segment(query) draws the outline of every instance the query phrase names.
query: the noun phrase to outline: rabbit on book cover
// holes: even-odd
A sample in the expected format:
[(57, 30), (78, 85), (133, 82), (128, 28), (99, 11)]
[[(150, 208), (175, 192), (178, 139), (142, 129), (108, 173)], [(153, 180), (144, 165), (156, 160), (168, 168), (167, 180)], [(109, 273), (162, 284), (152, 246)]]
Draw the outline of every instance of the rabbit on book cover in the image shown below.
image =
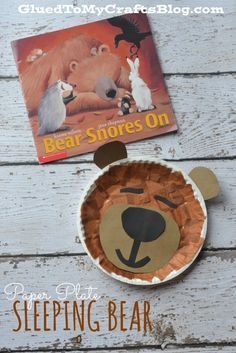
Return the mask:
[(152, 100), (151, 91), (145, 82), (139, 75), (139, 58), (136, 58), (134, 62), (128, 58), (127, 57), (127, 61), (129, 65), (131, 70), (129, 75), (129, 79), (131, 82), (131, 87), (132, 95), (135, 101), (137, 107), (137, 111), (140, 112), (147, 110), (150, 110), (155, 108), (154, 103), (153, 105)]

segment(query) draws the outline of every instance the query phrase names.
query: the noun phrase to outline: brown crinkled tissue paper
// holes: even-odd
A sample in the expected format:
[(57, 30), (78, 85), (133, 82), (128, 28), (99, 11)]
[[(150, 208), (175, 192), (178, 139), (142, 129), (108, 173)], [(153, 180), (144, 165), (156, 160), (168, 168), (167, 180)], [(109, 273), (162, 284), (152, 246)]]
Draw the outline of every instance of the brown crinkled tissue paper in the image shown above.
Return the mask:
[[(197, 254), (204, 241), (201, 234), (205, 219), (203, 210), (193, 191), (191, 184), (187, 183), (180, 171), (174, 171), (170, 168), (162, 164), (146, 162), (130, 162), (126, 164), (111, 165), (95, 182), (96, 186), (83, 202), (81, 209), (81, 218), (84, 234), (84, 240), (87, 248), (93, 258), (98, 259), (101, 267), (110, 274), (114, 273), (125, 278), (141, 280), (151, 282), (155, 276), (162, 281), (173, 271), (177, 271), (189, 264)], [(144, 266), (139, 268), (133, 268), (125, 265), (118, 259), (116, 250), (119, 249), (125, 259), (128, 259), (134, 240), (129, 235), (125, 236), (125, 229), (121, 230), (122, 224), (122, 212), (130, 207), (135, 209), (133, 222), (136, 213), (142, 215), (142, 209), (156, 211), (164, 218), (163, 229), (153, 230), (155, 238), (157, 232), (163, 232), (156, 240), (148, 242), (141, 242), (136, 257), (133, 262), (138, 261), (148, 256), (150, 261)], [(169, 249), (158, 250), (158, 246), (169, 247)], [(128, 229), (135, 227), (135, 222), (128, 226)], [(141, 217), (137, 221), (142, 226)], [(164, 236), (169, 237), (163, 241)], [(107, 217), (108, 221), (104, 221)]]

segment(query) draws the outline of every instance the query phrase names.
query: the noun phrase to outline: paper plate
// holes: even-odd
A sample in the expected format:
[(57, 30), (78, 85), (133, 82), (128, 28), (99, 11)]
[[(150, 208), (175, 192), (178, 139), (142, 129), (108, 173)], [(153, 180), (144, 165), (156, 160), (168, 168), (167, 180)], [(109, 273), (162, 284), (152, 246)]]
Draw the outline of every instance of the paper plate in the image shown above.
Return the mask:
[(202, 247), (206, 236), (207, 222), (207, 214), (204, 200), (201, 193), (196, 185), (186, 173), (179, 168), (162, 160), (138, 158), (138, 159), (127, 158), (111, 164), (106, 167), (97, 174), (90, 183), (81, 198), (78, 211), (78, 230), (81, 241), (86, 251), (95, 264), (103, 271), (112, 277), (123, 282), (138, 285), (149, 285), (160, 284), (175, 278), (187, 269), (194, 262)]

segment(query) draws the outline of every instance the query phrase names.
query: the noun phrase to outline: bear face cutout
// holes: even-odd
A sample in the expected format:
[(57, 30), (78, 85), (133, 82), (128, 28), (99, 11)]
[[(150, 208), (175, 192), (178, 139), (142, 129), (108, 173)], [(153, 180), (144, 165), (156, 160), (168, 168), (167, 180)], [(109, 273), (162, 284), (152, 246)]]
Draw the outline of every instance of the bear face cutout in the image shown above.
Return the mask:
[[(161, 160), (140, 158), (136, 160), (127, 157), (127, 153), (124, 144), (118, 141), (114, 141), (100, 147), (95, 153), (94, 161), (102, 170), (94, 179), (82, 197), (79, 209), (79, 221), (78, 225), (80, 238), (84, 247), (97, 266), (112, 277), (127, 283), (142, 285), (151, 285), (165, 282), (179, 275), (191, 265), (201, 250), (206, 236), (207, 222), (207, 214), (204, 199), (214, 198), (219, 193), (219, 184), (213, 172), (203, 167), (194, 168), (189, 177), (185, 172), (169, 163)], [(202, 183), (209, 184), (209, 188), (205, 187)], [(203, 191), (199, 190), (198, 185)]]
[[(204, 201), (189, 177), (165, 162), (160, 161), (152, 162), (127, 160), (116, 162), (105, 168), (92, 185), (90, 190), (81, 206), (82, 236), (83, 243), (88, 252), (104, 271), (118, 278), (131, 283), (141, 282), (139, 283), (151, 284), (169, 279), (173, 273), (179, 273), (191, 263), (201, 249), (204, 241), (206, 229), (206, 210)], [(120, 250), (125, 260), (129, 259), (134, 241), (127, 233), (122, 224), (121, 212), (131, 207), (149, 209), (162, 215), (167, 225), (166, 234), (162, 234), (155, 240), (151, 242), (141, 242), (136, 261), (148, 257), (152, 260), (143, 267), (135, 268), (121, 262), (116, 250)], [(144, 192), (137, 191), (137, 193), (127, 192), (121, 192), (121, 190), (139, 190), (143, 188)], [(168, 203), (177, 205), (171, 208)], [(142, 219), (138, 217), (137, 221), (142, 223)], [(169, 248), (163, 250), (162, 245)], [(155, 253), (160, 255), (155, 257)]]

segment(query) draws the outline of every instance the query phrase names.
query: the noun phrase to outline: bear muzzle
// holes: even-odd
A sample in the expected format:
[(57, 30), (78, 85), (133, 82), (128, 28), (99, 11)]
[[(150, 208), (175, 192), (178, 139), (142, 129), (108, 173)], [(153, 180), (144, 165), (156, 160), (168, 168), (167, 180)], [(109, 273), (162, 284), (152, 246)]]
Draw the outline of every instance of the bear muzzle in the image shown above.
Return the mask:
[(180, 239), (180, 232), (177, 224), (173, 218), (168, 214), (158, 209), (124, 204), (114, 204), (107, 210), (103, 216), (99, 229), (101, 245), (108, 259), (117, 267), (130, 272), (139, 273), (144, 273), (153, 271), (167, 264), (178, 248)]
[(95, 91), (97, 95), (101, 98), (105, 100), (111, 100), (115, 98), (118, 90), (116, 85), (112, 78), (106, 76), (102, 76), (97, 79), (96, 84)]

